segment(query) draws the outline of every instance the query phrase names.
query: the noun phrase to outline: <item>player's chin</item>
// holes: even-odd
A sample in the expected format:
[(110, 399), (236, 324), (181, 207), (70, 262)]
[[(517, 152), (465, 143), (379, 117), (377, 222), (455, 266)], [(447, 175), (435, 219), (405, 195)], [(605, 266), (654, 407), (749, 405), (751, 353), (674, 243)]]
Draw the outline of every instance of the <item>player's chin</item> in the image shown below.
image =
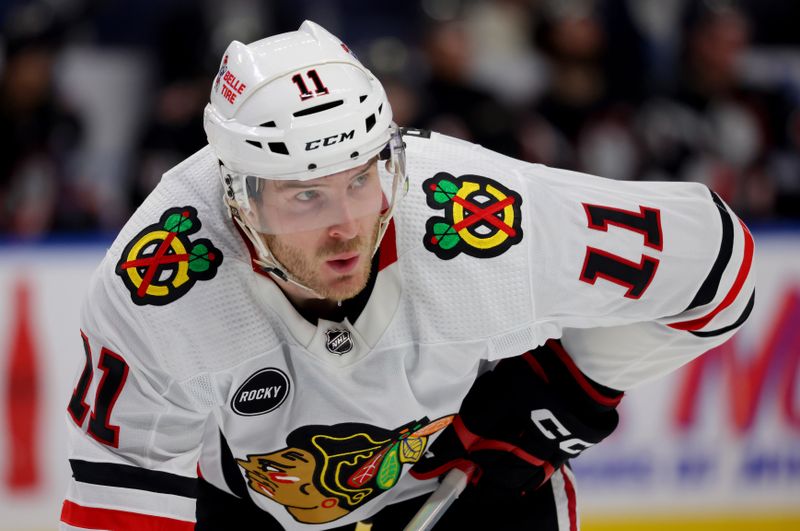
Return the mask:
[(348, 278), (335, 281), (329, 288), (326, 298), (334, 300), (342, 301), (350, 299), (359, 294), (363, 288), (363, 284), (349, 276)]
[(324, 291), (326, 298), (341, 301), (353, 298), (359, 294), (366, 286), (369, 275), (369, 270), (358, 269), (358, 271), (351, 274), (332, 277), (326, 284)]

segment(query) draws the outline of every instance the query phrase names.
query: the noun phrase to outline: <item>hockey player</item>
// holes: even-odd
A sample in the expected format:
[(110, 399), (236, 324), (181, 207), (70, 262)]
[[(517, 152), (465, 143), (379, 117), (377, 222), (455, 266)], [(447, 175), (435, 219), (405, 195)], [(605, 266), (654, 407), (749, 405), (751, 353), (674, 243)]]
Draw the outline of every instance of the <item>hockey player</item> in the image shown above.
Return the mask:
[(234, 41), (224, 54), (204, 116), (209, 145), (170, 171), (122, 230), (94, 276), (82, 313), (83, 364), (68, 405), (71, 481), (61, 514), (61, 529), (163, 530), (348, 528), (370, 519), (376, 531), (402, 528), (445, 471), (456, 466), (477, 470), (467, 491), (441, 522), (438, 528), (576, 530), (574, 483), (566, 461), (601, 440), (617, 426), (616, 407), (624, 390), (667, 373), (729, 338), (746, 318), (753, 304), (753, 241), (746, 227), (714, 193), (700, 184), (619, 182), (514, 160), (469, 143), (425, 131), (397, 129), (382, 86), (341, 41), (311, 22), (306, 22), (297, 30), (246, 45)]

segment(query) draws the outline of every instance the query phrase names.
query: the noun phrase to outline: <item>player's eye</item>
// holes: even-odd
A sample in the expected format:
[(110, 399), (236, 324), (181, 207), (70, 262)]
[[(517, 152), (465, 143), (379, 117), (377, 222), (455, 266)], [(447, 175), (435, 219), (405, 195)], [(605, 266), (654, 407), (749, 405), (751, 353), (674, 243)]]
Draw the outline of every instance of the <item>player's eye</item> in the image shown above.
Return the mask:
[(351, 183), (351, 188), (360, 188), (364, 186), (367, 182), (369, 175), (368, 176), (367, 172), (356, 177)]
[(305, 190), (300, 192), (294, 196), (297, 201), (304, 202), (309, 202), (314, 200), (318, 198), (320, 194), (315, 190)]

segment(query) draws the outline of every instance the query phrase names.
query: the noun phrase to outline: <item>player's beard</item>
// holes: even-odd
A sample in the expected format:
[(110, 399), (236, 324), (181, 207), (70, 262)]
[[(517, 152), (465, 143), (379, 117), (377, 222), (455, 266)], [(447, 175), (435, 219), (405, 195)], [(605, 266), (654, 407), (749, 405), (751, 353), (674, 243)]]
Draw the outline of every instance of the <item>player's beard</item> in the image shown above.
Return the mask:
[[(271, 253), (284, 267), (295, 280), (325, 299), (341, 301), (355, 297), (366, 287), (371, 271), (372, 254), (378, 235), (380, 224), (378, 217), (368, 237), (361, 235), (347, 241), (331, 240), (322, 247), (317, 249), (311, 257), (296, 246), (291, 245), (291, 238), (274, 235), (262, 234)], [(360, 252), (360, 263), (353, 272), (329, 280), (323, 279), (322, 271), (325, 261), (337, 255), (350, 252)]]

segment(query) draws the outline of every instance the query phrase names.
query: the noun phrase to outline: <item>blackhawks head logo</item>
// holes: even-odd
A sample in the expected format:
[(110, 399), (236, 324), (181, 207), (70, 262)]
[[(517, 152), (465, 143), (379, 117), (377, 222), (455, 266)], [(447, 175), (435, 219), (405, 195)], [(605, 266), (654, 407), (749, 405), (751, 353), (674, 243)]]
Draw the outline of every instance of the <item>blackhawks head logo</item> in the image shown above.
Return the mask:
[(133, 302), (139, 305), (164, 305), (177, 299), (189, 291), (197, 280), (208, 280), (214, 277), (222, 260), (222, 253), (207, 239), (190, 240), (188, 236), (201, 228), (196, 209), (190, 206), (168, 209), (161, 217), (159, 223), (148, 226), (127, 244), (117, 265), (115, 272), (119, 275), (130, 292)]
[(425, 247), (442, 259), (450, 259), (462, 252), (478, 258), (497, 257), (522, 239), (520, 204), (522, 200), (519, 194), (486, 177), (471, 175), (456, 177), (442, 171), (423, 183), (428, 205), (435, 209), (443, 209), (444, 217), (434, 216), (427, 221), (424, 242)]
[(413, 465), (423, 456), (429, 437), (448, 426), (453, 420), (452, 415), (430, 421), (426, 418), (389, 430), (380, 427), (358, 423), (345, 423), (328, 426), (318, 425), (304, 426), (291, 431), (286, 440), (288, 446), (269, 453), (247, 455), (246, 459), (235, 459), (245, 472), (250, 489), (285, 507), (295, 520), (303, 523), (318, 524), (337, 520), (393, 487), (401, 477), (404, 464)]

